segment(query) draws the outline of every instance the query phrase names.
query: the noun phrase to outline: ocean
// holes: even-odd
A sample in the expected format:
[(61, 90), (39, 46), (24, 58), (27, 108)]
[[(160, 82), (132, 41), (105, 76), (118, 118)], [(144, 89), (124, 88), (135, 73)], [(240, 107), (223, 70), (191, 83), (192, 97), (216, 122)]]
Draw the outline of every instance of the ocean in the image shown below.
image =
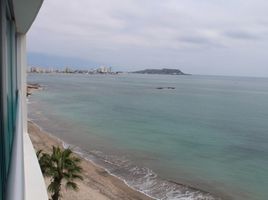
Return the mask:
[[(44, 129), (62, 140), (83, 156), (104, 167), (112, 174), (122, 179), (131, 187), (157, 199), (170, 200), (224, 199), (247, 200), (268, 200), (268, 78), (229, 77), (217, 76), (197, 76), (144, 75), (134, 74), (103, 75), (40, 74), (29, 74), (28, 82), (42, 84), (43, 90), (34, 93), (29, 99), (28, 108), (28, 117)], [(175, 87), (175, 89), (156, 89), (159, 87)]]

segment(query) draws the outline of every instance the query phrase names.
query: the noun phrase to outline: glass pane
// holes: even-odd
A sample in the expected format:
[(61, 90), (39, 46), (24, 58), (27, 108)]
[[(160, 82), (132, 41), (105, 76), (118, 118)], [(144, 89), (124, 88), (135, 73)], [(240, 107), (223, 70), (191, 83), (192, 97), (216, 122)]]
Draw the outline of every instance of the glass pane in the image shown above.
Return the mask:
[[(4, 199), (4, 194), (7, 178), (11, 155), (13, 139), (15, 129), (16, 115), (16, 93), (17, 89), (16, 70), (16, 60), (15, 54), (16, 50), (15, 41), (15, 26), (9, 14), (8, 9), (6, 9), (6, 13), (0, 13), (2, 19), (6, 19), (6, 21), (2, 20), (0, 26), (1, 24), (1, 36), (3, 33), (6, 38), (3, 41), (7, 43), (0, 45), (0, 59), (2, 60), (0, 68), (1, 79), (1, 113), (1, 119), (2, 123), (0, 129), (0, 140), (1, 144), (0, 147), (0, 200)], [(0, 8), (2, 7), (1, 4), (5, 4), (5, 1), (0, 1)]]

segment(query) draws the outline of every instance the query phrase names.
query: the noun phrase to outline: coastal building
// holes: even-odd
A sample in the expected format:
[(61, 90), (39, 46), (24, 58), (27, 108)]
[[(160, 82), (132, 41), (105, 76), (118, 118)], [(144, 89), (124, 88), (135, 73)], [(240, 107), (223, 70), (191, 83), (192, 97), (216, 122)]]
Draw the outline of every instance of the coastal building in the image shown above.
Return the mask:
[(43, 0), (0, 0), (0, 32), (1, 36), (0, 41), (0, 104), (0, 189), (0, 200), (47, 200), (48, 198), (44, 181), (33, 147), (27, 132), (27, 115), (26, 92), (26, 73), (27, 69), (26, 52), (26, 34), (33, 22), (42, 4)]
[(98, 68), (97, 71), (99, 73), (111, 73), (112, 70), (111, 67), (102, 66)]
[(65, 73), (72, 73), (73, 70), (69, 67), (65, 67), (64, 72)]
[(42, 73), (43, 71), (43, 69), (39, 67), (31, 67), (30, 70), (31, 73)]
[(110, 67), (102, 66), (98, 68), (94, 69), (87, 70), (85, 69), (74, 69), (70, 67), (65, 67), (58, 69), (54, 69), (50, 67), (30, 66), (27, 71), (29, 73), (64, 73), (81, 74), (116, 74), (112, 72), (112, 68)]

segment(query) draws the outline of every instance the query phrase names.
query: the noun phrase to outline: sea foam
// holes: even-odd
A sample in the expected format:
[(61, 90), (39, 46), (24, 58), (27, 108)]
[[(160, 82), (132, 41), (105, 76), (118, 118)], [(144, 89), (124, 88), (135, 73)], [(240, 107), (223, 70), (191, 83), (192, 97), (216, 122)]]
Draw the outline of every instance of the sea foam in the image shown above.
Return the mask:
[(211, 194), (207, 192), (196, 189), (188, 186), (163, 179), (157, 175), (154, 171), (150, 169), (145, 167), (141, 167), (136, 165), (128, 159), (114, 155), (108, 155), (102, 152), (97, 150), (88, 152), (83, 150), (79, 147), (66, 143), (62, 141), (63, 147), (66, 148), (70, 148), (79, 155), (87, 160), (100, 167), (106, 170), (110, 174), (118, 178), (123, 181), (130, 187), (135, 190), (140, 192), (154, 199), (161, 200), (219, 200), (220, 198), (216, 197)]

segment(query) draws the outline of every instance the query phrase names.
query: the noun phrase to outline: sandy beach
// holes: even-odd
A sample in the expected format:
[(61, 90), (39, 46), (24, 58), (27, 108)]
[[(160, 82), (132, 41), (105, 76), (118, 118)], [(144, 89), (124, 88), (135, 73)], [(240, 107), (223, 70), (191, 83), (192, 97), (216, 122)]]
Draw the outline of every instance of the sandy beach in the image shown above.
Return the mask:
[[(111, 175), (105, 170), (89, 161), (82, 158), (81, 164), (83, 169), (83, 173), (84, 181), (78, 181), (79, 191), (77, 192), (70, 190), (66, 191), (63, 187), (62, 192), (62, 199), (67, 200), (73, 200), (77, 199), (82, 200), (132, 200), (149, 200), (152, 199), (143, 194), (130, 188), (121, 180)], [(28, 132), (34, 146), (35, 150), (43, 149), (45, 152), (49, 152), (52, 146), (53, 145), (62, 147), (62, 143), (58, 139), (43, 131), (36, 125), (32, 122), (28, 121)], [(50, 180), (46, 179), (47, 186)]]

